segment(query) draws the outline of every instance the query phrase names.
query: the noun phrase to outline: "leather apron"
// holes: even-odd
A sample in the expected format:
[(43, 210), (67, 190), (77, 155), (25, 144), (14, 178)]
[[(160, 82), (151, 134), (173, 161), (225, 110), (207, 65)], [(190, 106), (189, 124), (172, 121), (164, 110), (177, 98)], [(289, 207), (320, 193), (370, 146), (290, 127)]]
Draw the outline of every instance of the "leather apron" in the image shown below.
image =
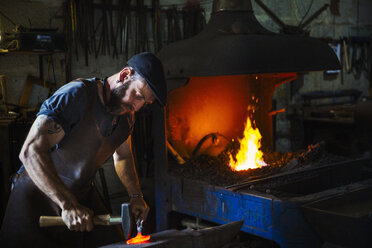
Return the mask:
[[(133, 130), (134, 118), (133, 112), (121, 116), (114, 127), (112, 123), (113, 116), (108, 113), (99, 98), (95, 79), (83, 80), (88, 93), (88, 104), (84, 117), (72, 130), (70, 134), (64, 137), (56, 149), (51, 152), (51, 157), (60, 178), (75, 195), (81, 204), (93, 210), (95, 215), (108, 213), (92, 184), (97, 171), (100, 167), (128, 137)], [(61, 212), (60, 208), (38, 189), (24, 170), (19, 177), (10, 196), (4, 218), (2, 228), (0, 232), (0, 247), (96, 247), (100, 245), (117, 242), (123, 239), (119, 226), (114, 227), (104, 226), (95, 226), (92, 232), (79, 232), (69, 231), (66, 226), (58, 227), (39, 227), (39, 217), (42, 215), (59, 216)]]

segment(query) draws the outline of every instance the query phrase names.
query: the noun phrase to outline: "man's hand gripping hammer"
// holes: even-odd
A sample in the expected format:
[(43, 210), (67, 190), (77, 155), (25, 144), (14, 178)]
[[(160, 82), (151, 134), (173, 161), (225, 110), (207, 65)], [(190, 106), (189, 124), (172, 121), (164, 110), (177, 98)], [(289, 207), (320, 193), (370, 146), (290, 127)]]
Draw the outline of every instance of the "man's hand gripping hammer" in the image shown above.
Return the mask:
[[(132, 229), (132, 215), (130, 207), (130, 203), (123, 203), (121, 206), (121, 216), (112, 216), (108, 214), (102, 215), (97, 215), (93, 217), (93, 221), (94, 225), (114, 225), (121, 224), (125, 239), (127, 239), (130, 237)], [(61, 216), (40, 216), (39, 221), (40, 228), (41, 227), (56, 226), (62, 226), (66, 224), (63, 221)]]

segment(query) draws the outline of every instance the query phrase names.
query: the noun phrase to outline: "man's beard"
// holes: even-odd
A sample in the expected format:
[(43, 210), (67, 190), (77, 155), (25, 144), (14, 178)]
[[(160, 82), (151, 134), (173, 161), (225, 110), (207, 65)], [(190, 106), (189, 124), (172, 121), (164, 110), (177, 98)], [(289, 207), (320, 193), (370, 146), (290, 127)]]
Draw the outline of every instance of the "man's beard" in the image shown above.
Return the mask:
[(122, 102), (122, 99), (125, 95), (130, 84), (129, 80), (128, 82), (126, 82), (122, 85), (117, 88), (113, 89), (110, 94), (110, 99), (107, 106), (108, 110), (111, 114), (117, 115), (121, 115), (125, 114), (134, 110), (133, 106)]

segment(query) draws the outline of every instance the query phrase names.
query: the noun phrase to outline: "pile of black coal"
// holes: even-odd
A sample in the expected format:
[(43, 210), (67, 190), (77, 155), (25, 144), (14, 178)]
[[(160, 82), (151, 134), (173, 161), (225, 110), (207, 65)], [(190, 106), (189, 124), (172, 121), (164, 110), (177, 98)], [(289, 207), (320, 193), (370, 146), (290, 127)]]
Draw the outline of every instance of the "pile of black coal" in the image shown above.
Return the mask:
[(235, 156), (240, 146), (235, 143), (230, 144), (225, 151), (217, 156), (201, 155), (195, 158), (188, 160), (185, 164), (181, 165), (174, 162), (170, 162), (169, 171), (172, 175), (203, 181), (215, 186), (226, 186), (235, 184), (252, 179), (255, 179), (273, 175), (280, 172), (313, 166), (319, 166), (325, 164), (341, 161), (345, 159), (344, 157), (328, 153), (325, 149), (324, 141), (313, 145), (311, 145), (305, 149), (292, 153), (284, 153), (269, 151), (264, 151), (264, 156), (263, 158), (267, 165), (259, 168), (237, 171), (232, 170), (229, 164), (229, 157), (231, 153), (234, 157)]

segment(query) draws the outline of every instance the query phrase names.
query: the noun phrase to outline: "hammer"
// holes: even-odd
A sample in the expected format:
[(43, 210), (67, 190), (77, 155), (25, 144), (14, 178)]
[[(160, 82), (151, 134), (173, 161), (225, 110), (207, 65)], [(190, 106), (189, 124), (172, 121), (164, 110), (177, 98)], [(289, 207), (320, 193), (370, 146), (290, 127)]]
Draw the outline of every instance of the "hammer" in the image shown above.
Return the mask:
[[(110, 216), (109, 214), (101, 215), (97, 215), (93, 217), (93, 221), (94, 225), (112, 225), (121, 224), (125, 239), (129, 238), (131, 234), (132, 224), (132, 216), (130, 207), (130, 203), (123, 203), (121, 206), (121, 216)], [(61, 216), (40, 216), (39, 221), (39, 223), (40, 227), (57, 226), (62, 226), (66, 224), (63, 221)]]

